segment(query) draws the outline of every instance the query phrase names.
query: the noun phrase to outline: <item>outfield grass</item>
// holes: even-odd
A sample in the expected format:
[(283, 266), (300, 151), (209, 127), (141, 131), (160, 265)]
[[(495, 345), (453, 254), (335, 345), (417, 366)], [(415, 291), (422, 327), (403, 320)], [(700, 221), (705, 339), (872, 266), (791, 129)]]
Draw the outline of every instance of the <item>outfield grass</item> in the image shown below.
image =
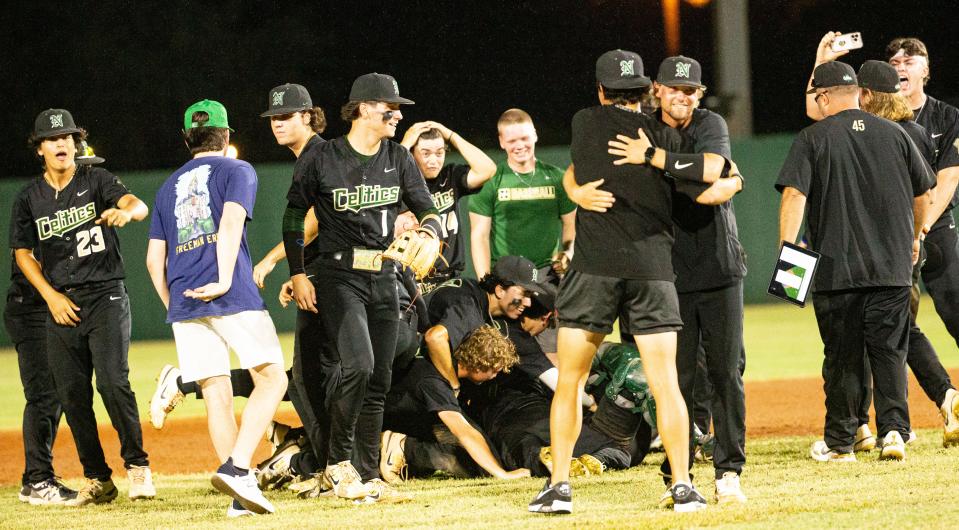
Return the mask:
[[(746, 381), (757, 381), (804, 377), (819, 377), (821, 372), (822, 348), (812, 308), (800, 308), (784, 303), (748, 306), (745, 313), (745, 337), (747, 357), (745, 377)], [(137, 341), (132, 344), (130, 352), (130, 379), (138, 401), (142, 418), (147, 420), (149, 412), (148, 403), (155, 387), (154, 378), (164, 364), (176, 364), (176, 353), (172, 341)], [(6, 397), (6, 405), (0, 408), (0, 430), (19, 429), (24, 402), (15, 353), (12, 348), (0, 349), (0, 394)], [(959, 351), (933, 309), (931, 299), (924, 297), (919, 317), (920, 326), (932, 342), (946, 367), (959, 367)], [(205, 414), (202, 402), (188, 397), (176, 410), (176, 417), (186, 417)], [(281, 340), (289, 367), (292, 353), (292, 335), (283, 334)], [(97, 414), (101, 422), (109, 421), (98, 395), (95, 400)], [(243, 401), (237, 401), (238, 410), (242, 407)], [(281, 407), (290, 407), (288, 402)]]
[[(393, 527), (630, 528), (703, 527), (776, 528), (955, 528), (959, 505), (955, 500), (955, 471), (959, 449), (942, 450), (940, 430), (919, 431), (919, 440), (909, 447), (905, 462), (879, 462), (875, 451), (862, 456), (857, 464), (822, 464), (805, 456), (813, 437), (761, 439), (749, 443), (749, 464), (743, 475), (743, 487), (750, 500), (746, 506), (721, 507), (711, 504), (705, 512), (683, 515), (657, 509), (655, 505), (664, 488), (657, 473), (662, 454), (652, 455), (645, 465), (622, 472), (610, 472), (600, 477), (574, 480), (574, 514), (570, 516), (545, 516), (526, 513), (525, 506), (542, 484), (538, 478), (505, 483), (488, 479), (464, 480), (414, 480), (402, 489), (415, 495), (414, 501), (403, 505), (357, 506), (336, 499), (298, 500), (286, 492), (267, 493), (277, 507), (278, 514), (228, 521), (224, 516), (228, 499), (211, 489), (207, 475), (156, 476), (159, 499), (134, 503), (122, 497), (110, 505), (77, 509), (58, 507), (31, 507), (17, 502), (14, 487), (0, 488), (0, 528), (167, 528), (192, 526), (206, 528), (378, 528)], [(698, 487), (712, 501), (712, 469), (697, 464)], [(117, 484), (124, 496), (127, 487), (125, 481)]]

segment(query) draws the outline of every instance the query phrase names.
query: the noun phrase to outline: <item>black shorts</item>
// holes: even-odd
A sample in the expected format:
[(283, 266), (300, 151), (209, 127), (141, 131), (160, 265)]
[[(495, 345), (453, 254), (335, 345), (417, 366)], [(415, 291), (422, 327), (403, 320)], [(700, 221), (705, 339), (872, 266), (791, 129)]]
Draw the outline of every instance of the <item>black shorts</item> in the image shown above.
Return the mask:
[(614, 320), (621, 316), (625, 321), (620, 321), (620, 329), (632, 335), (647, 335), (681, 330), (683, 324), (680, 316), (678, 298), (673, 282), (657, 280), (634, 280), (602, 276), (571, 270), (565, 277), (560, 287), (557, 305), (559, 326), (586, 330), (591, 332), (608, 334), (612, 332)]

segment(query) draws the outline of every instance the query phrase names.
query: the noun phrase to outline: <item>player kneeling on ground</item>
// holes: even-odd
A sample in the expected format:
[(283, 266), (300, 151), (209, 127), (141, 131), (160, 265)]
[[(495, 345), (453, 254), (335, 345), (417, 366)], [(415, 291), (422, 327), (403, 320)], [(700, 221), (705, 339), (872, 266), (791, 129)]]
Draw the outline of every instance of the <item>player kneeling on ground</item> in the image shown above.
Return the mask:
[[(231, 517), (275, 512), (273, 505), (262, 494), (250, 469), (252, 455), (288, 386), (281, 348), (272, 322), (254, 282), (245, 233), (246, 222), (251, 219), (257, 188), (257, 175), (248, 163), (225, 157), (230, 132), (226, 110), (219, 102), (204, 100), (189, 107), (184, 115), (184, 139), (194, 158), (175, 172), (157, 192), (147, 254), (147, 267), (156, 290), (168, 311), (167, 321), (172, 324), (183, 381), (199, 381), (207, 409), (209, 430), (217, 456), (223, 463), (212, 478), (213, 486), (234, 499), (226, 514)], [(230, 382), (229, 349), (235, 351), (242, 367), (250, 370), (255, 383), (238, 430), (233, 411), (233, 393)]]

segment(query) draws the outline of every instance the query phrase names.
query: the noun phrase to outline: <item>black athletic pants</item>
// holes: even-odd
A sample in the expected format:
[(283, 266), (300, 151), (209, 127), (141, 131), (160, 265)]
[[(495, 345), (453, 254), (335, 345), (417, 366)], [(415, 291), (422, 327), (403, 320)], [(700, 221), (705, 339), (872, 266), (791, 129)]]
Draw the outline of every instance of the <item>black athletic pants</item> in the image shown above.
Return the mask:
[(712, 386), (708, 374), (706, 353), (701, 343), (697, 356), (697, 362), (693, 405), (694, 411), (693, 416), (695, 424), (705, 435), (711, 431), (712, 417), (711, 406), (713, 395)]
[(46, 320), (49, 313), (45, 305), (24, 304), (21, 297), (8, 296), (4, 312), (5, 327), (17, 352), (19, 371), (25, 399), (22, 427), (25, 461), (25, 466), (22, 478), (22, 485), (35, 484), (54, 477), (52, 449), (62, 415), (62, 411), (56, 392), (54, 381), (48, 365), (46, 349)]
[[(323, 367), (331, 367), (327, 383), (330, 428), (328, 464), (350, 460), (365, 481), (379, 477), (378, 463), (385, 397), (389, 390), (398, 328), (398, 300), (395, 285), (396, 272), (391, 265), (378, 272), (355, 271), (336, 259), (319, 258), (316, 279), (318, 301), (322, 308), (320, 315), (331, 343), (329, 347), (320, 349)], [(309, 349), (317, 346), (303, 343), (302, 348)]]
[[(743, 290), (741, 280), (731, 285), (711, 290), (679, 293), (680, 313), (684, 324), (677, 337), (677, 369), (681, 391), (686, 402), (691, 424), (695, 418), (695, 398), (700, 391), (697, 382), (697, 367), (700, 349), (705, 353), (706, 375), (712, 388), (711, 408), (715, 433), (716, 445), (713, 455), (716, 479), (721, 478), (724, 473), (730, 471), (740, 474), (745, 463), (745, 395), (742, 377), (745, 365), (745, 354), (743, 340)], [(691, 446), (696, 441), (691, 438)]]
[(933, 300), (936, 311), (944, 322), (946, 328), (959, 346), (959, 238), (952, 212), (948, 211), (940, 218), (926, 236), (924, 246), (927, 254), (927, 258), (921, 272), (923, 283)]
[(883, 437), (890, 431), (898, 431), (906, 441), (910, 428), (906, 390), (907, 380), (905, 367), (909, 336), (909, 287), (886, 287), (823, 292), (815, 293), (813, 299), (816, 316), (824, 346), (823, 374), (826, 410), (824, 438), (827, 447), (842, 452), (851, 452), (858, 426), (864, 376), (863, 353), (868, 356), (875, 385), (874, 396), (879, 437)]
[(97, 422), (94, 414), (92, 378), (96, 374), (96, 386), (121, 443), (121, 454), (126, 468), (148, 465), (148, 457), (143, 448), (143, 440), (136, 399), (129, 382), (128, 354), (131, 324), (129, 301), (123, 281), (111, 281), (93, 284), (64, 292), (80, 309), (78, 315), (82, 320), (76, 327), (60, 326), (49, 316), (47, 320), (47, 352), (58, 395), (75, 441), (85, 477), (105, 480), (111, 477), (112, 472), (105, 460), (97, 429)]

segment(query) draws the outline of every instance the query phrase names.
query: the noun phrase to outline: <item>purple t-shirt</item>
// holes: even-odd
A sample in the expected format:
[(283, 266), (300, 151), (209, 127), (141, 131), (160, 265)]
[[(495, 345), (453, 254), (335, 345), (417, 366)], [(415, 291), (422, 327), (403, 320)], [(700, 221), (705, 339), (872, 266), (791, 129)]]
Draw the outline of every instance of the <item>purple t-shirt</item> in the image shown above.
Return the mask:
[(167, 322), (177, 322), (203, 317), (228, 315), (250, 310), (266, 309), (252, 277), (252, 265), (244, 229), (230, 291), (209, 303), (185, 297), (183, 291), (218, 281), (217, 245), (216, 237), (225, 202), (239, 203), (247, 212), (247, 220), (251, 220), (257, 187), (257, 176), (251, 165), (246, 162), (224, 157), (204, 157), (188, 162), (170, 176), (157, 193), (151, 220), (150, 238), (167, 242), (167, 284), (171, 293)]

